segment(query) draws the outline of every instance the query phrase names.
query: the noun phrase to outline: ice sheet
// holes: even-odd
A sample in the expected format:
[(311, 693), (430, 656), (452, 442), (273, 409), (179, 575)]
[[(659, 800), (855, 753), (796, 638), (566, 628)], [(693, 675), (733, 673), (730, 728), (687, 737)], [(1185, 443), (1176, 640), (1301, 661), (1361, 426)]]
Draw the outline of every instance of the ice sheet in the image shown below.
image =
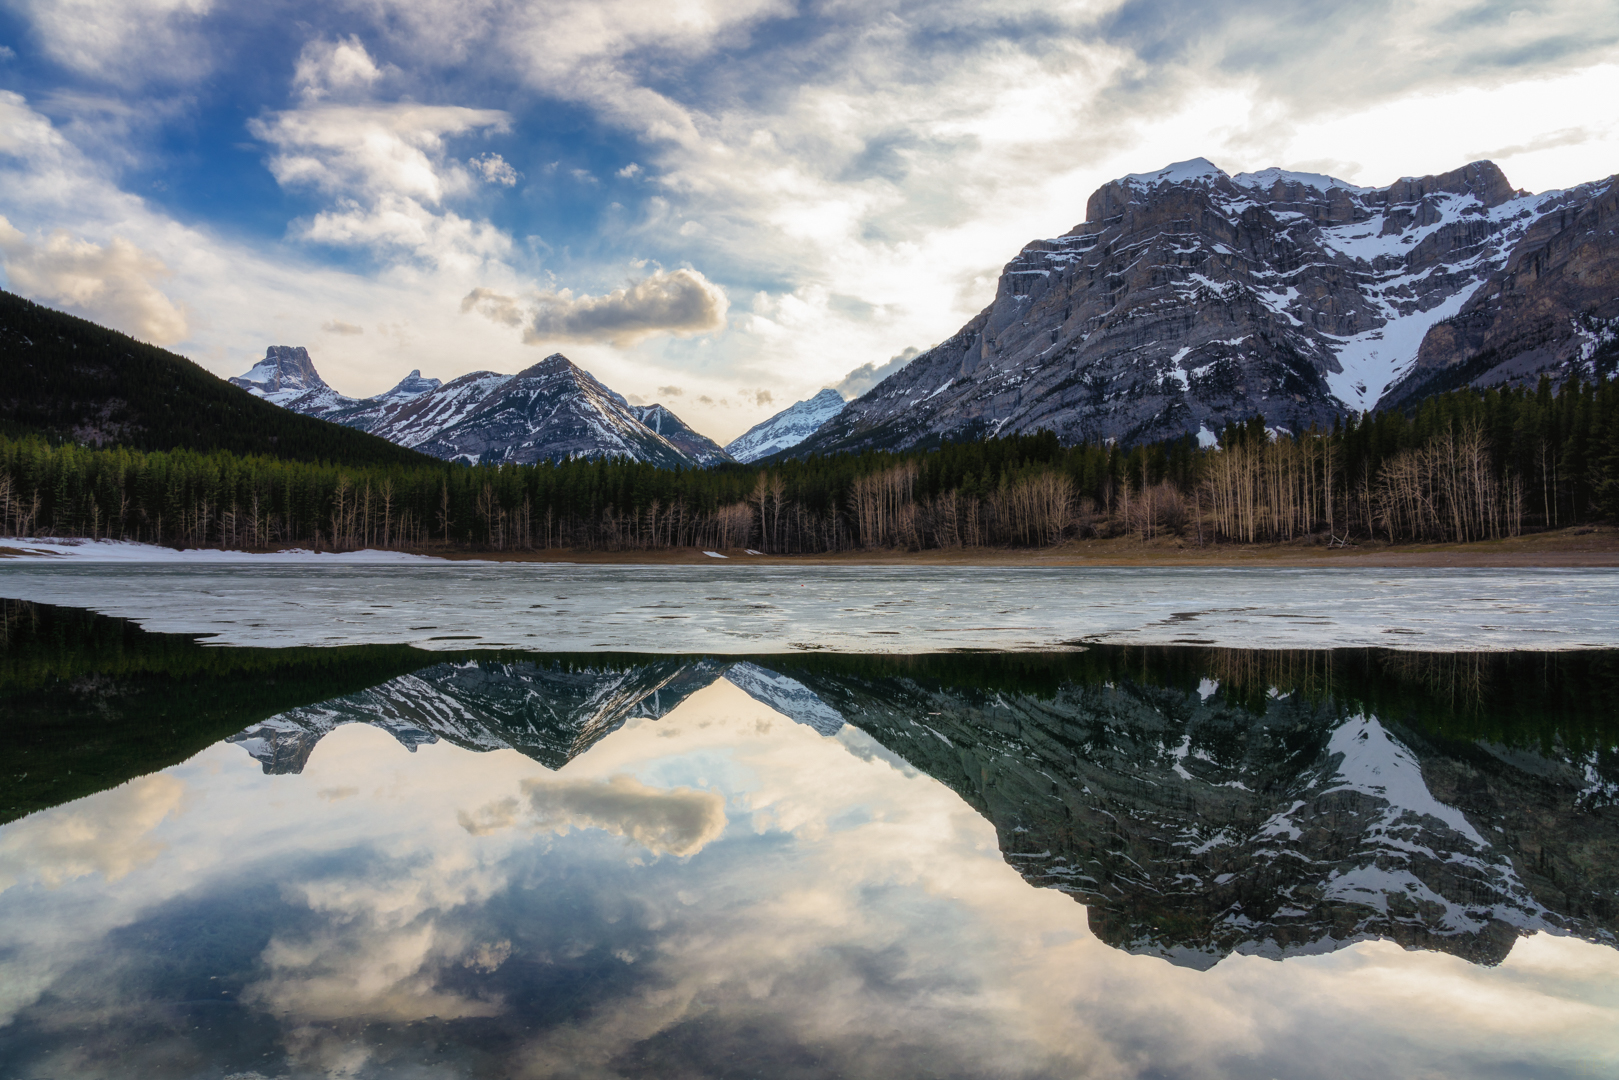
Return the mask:
[(151, 631), (211, 634), (219, 644), (275, 646), (410, 642), (429, 649), (509, 647), (563, 651), (740, 654), (826, 649), (847, 652), (902, 653), (968, 648), (1045, 649), (1072, 643), (1194, 644), (1281, 649), (1374, 646), (1411, 650), (1541, 650), (1619, 647), (1619, 569), (1366, 569), (787, 567), (730, 562), (693, 566), (340, 562), (316, 558), (280, 563), (159, 564), (0, 560), (0, 597), (74, 606), (135, 620)]

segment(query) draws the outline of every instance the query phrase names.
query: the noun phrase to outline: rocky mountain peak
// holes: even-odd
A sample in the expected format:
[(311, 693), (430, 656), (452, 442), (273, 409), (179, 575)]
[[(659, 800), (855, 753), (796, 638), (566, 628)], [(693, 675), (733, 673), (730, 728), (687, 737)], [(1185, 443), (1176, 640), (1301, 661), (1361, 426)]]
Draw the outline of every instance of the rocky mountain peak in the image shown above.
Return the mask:
[(268, 347), (264, 358), (245, 374), (227, 381), (259, 396), (282, 402), (279, 398), (289, 399), (310, 391), (329, 389), (328, 385), (319, 374), (306, 348), (280, 345), (273, 345)]
[(379, 396), (391, 400), (404, 400), (414, 398), (437, 389), (443, 384), (441, 380), (434, 378), (423, 378), (419, 369), (413, 369), (410, 373), (390, 390)]
[[(1520, 248), (1544, 243), (1577, 218), (1590, 226), (1591, 242), (1574, 262), (1606, 269), (1567, 288), (1540, 321), (1559, 345), (1534, 368), (1564, 373), (1586, 345), (1619, 327), (1618, 287), (1597, 302), (1599, 326), (1575, 327), (1584, 311), (1573, 304), (1619, 282), (1610, 239), (1599, 237), (1601, 183), (1537, 196), (1514, 191), (1500, 169), (1487, 160), (1373, 189), (1328, 176), (1276, 168), (1232, 176), (1201, 157), (1105, 183), (1088, 200), (1086, 220), (1058, 237), (1032, 241), (1004, 268), (992, 303), (949, 338), (873, 388), (797, 447), (796, 453), (895, 449), (933, 441), (1052, 430), (1065, 442), (1113, 440), (1130, 443), (1195, 434), (1206, 441), (1226, 423), (1262, 414), (1273, 428), (1297, 431), (1376, 406), (1412, 373), (1428, 332), (1449, 333), (1459, 346), (1433, 352), (1436, 364), (1451, 367), (1486, 350), (1482, 336), (1451, 333), (1459, 313), (1519, 261)], [(1533, 378), (1497, 363), (1467, 379)], [(1517, 276), (1522, 289), (1544, 294), (1550, 286)]]

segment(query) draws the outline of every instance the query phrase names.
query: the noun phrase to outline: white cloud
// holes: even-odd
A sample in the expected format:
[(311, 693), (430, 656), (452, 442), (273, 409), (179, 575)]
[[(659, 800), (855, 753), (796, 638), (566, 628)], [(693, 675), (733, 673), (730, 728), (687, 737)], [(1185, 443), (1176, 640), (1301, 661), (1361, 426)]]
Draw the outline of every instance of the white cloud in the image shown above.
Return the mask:
[(185, 83), (204, 76), (210, 70), (212, 54), (200, 32), (200, 21), (215, 8), (212, 0), (23, 0), (16, 5), (29, 21), (45, 53), (60, 64), (90, 78), (132, 87), (155, 83)]
[(911, 345), (881, 365), (869, 362), (848, 373), (843, 379), (831, 386), (846, 398), (858, 397), (907, 364), (919, 354), (920, 350)]
[(318, 39), (308, 43), (298, 59), (293, 80), (294, 88), (305, 102), (314, 102), (333, 94), (367, 90), (382, 77), (382, 71), (356, 35), (334, 42)]
[(521, 175), (497, 153), (487, 153), (469, 160), (468, 164), (485, 182), (501, 186), (514, 187)]
[(187, 337), (187, 318), (153, 282), (173, 275), (164, 262), (117, 235), (104, 246), (71, 236), (60, 229), (38, 242), (31, 241), (0, 215), (0, 254), (11, 289), (55, 306), (62, 307), (155, 344), (171, 345)]
[(656, 334), (695, 335), (715, 332), (725, 327), (729, 301), (724, 292), (697, 271), (683, 268), (668, 272), (659, 270), (637, 282), (602, 296), (575, 295), (569, 290), (534, 293), (524, 301), (480, 286), (462, 299), (462, 312), (476, 311), (497, 324), (523, 328), (524, 344), (537, 345), (560, 341), (606, 341), (623, 348)]

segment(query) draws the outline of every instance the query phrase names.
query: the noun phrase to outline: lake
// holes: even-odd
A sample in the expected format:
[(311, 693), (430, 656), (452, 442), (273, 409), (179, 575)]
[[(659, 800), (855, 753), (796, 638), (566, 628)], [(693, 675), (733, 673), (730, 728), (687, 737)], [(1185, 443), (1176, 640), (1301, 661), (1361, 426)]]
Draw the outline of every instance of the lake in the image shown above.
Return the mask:
[(0, 709), (7, 745), (0, 810), (0, 1077), (1607, 1077), (1619, 1072), (1619, 666), (1613, 572), (766, 571), (737, 568), (27, 566), (0, 570)]

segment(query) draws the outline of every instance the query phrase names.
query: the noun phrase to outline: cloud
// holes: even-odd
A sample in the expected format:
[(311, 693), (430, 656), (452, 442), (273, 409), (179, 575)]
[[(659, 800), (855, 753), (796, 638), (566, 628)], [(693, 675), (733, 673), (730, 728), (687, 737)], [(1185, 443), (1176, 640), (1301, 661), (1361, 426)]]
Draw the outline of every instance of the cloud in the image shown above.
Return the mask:
[(1475, 160), (1485, 159), (1503, 161), (1517, 156), (1560, 147), (1579, 145), (1593, 138), (1593, 133), (1582, 126), (1545, 133), (1525, 142), (1489, 150), (1476, 151), (1468, 155)]
[(305, 102), (314, 102), (333, 94), (367, 90), (382, 77), (382, 72), (356, 34), (335, 42), (318, 39), (307, 44), (298, 58), (293, 81), (293, 87)]
[(365, 330), (361, 326), (333, 319), (323, 323), (321, 329), (326, 332), (342, 336), (354, 336), (363, 334)]
[(694, 269), (660, 270), (637, 282), (601, 297), (576, 296), (569, 290), (535, 293), (526, 301), (479, 286), (462, 299), (462, 313), (475, 310), (496, 323), (522, 328), (524, 344), (539, 345), (557, 341), (604, 341), (623, 347), (660, 333), (687, 336), (714, 332), (725, 327), (729, 302), (725, 292)]
[(857, 397), (865, 393), (884, 379), (902, 368), (921, 353), (916, 347), (908, 347), (881, 365), (869, 362), (851, 371), (841, 381), (831, 386), (847, 399)]
[(212, 68), (214, 54), (203, 35), (202, 20), (213, 10), (215, 0), (124, 0), (115, 4), (98, 0), (22, 0), (14, 6), (28, 20), (45, 54), (61, 65), (91, 79), (133, 87), (156, 83), (186, 83), (205, 76)]
[(468, 165), (487, 183), (508, 187), (515, 186), (521, 175), (497, 153), (487, 153), (469, 160)]
[(677, 385), (668, 385), (656, 387), (657, 394), (663, 397), (677, 398), (683, 396), (685, 392), (683, 388)]
[(138, 867), (157, 858), (166, 847), (149, 835), (163, 820), (178, 809), (185, 791), (184, 783), (166, 773), (154, 773), (92, 798), (69, 804), (8, 825), (0, 835), (0, 892), (28, 876), (54, 889), (78, 877), (98, 874), (108, 881), (116, 881)]
[(760, 389), (753, 394), (755, 406), (765, 406), (774, 404), (774, 398), (772, 394), (769, 390)]
[(462, 828), (473, 835), (484, 835), (518, 824), (524, 810), (531, 814), (530, 824), (558, 834), (573, 829), (598, 829), (630, 840), (656, 854), (691, 856), (721, 835), (726, 825), (724, 797), (718, 792), (682, 787), (670, 789), (652, 788), (623, 773), (602, 780), (526, 780), (520, 784), (527, 806), (511, 796), (491, 802), (470, 813), (463, 811), (457, 815)]
[(60, 229), (38, 243), (32, 242), (6, 219), (0, 216), (0, 254), (12, 290), (47, 303), (69, 309), (158, 345), (171, 345), (185, 338), (188, 328), (185, 316), (152, 282), (171, 275), (166, 264), (121, 237), (114, 237), (104, 246), (74, 238)]

